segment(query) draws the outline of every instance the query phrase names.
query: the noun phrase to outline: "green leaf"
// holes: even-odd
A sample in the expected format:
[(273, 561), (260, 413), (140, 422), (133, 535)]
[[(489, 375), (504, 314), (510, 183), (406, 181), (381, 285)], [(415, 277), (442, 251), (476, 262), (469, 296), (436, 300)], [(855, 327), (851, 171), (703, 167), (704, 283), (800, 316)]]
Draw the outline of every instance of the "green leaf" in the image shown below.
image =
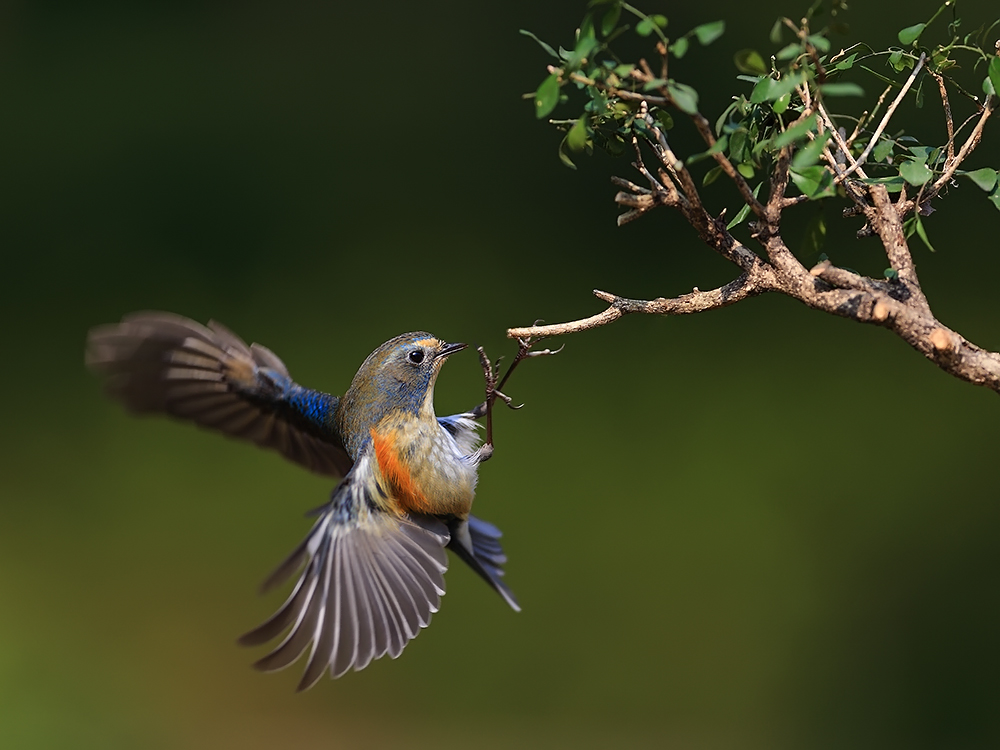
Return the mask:
[(725, 31), (725, 20), (718, 20), (720, 21), (710, 22), (697, 26), (693, 31), (701, 44), (705, 46), (710, 44), (721, 36)]
[(804, 139), (811, 130), (815, 127), (816, 121), (816, 116), (814, 113), (803, 121), (796, 124), (774, 138), (773, 144), (775, 148), (781, 148), (797, 140)]
[(762, 56), (756, 50), (750, 49), (744, 49), (736, 52), (734, 56), (734, 63), (737, 69), (744, 73), (759, 75), (766, 75), (768, 70)]
[(575, 170), (576, 166), (566, 153), (566, 151), (568, 136), (563, 138), (559, 145), (558, 152), (559, 157), (563, 164), (568, 167)]
[(698, 110), (698, 94), (692, 87), (671, 81), (667, 85), (668, 91), (674, 103), (679, 109), (687, 114), (695, 114)]
[(992, 192), (997, 185), (998, 179), (998, 172), (990, 168), (984, 168), (970, 172), (963, 172), (959, 174), (969, 178), (979, 187), (988, 193)]
[(774, 113), (779, 115), (785, 112), (790, 104), (791, 100), (791, 93), (788, 93), (774, 101), (772, 104), (772, 109)]
[(792, 166), (800, 170), (813, 165), (817, 163), (821, 157), (823, 149), (832, 135), (828, 132), (821, 135), (796, 152), (792, 160)]
[(801, 192), (809, 198), (814, 199), (835, 195), (835, 188), (833, 184), (833, 176), (827, 169), (818, 165), (799, 169), (793, 167), (789, 170), (792, 181)]
[(785, 27), (782, 19), (778, 18), (772, 26), (769, 36), (770, 42), (775, 45), (780, 44), (782, 40), (782, 32)]
[(657, 108), (654, 112), (654, 117), (662, 130), (669, 130), (673, 128), (674, 122), (670, 113), (663, 109)]
[(918, 187), (924, 184), (933, 177), (933, 172), (922, 162), (916, 159), (906, 159), (900, 166), (899, 173), (907, 182), (914, 186)]
[(870, 178), (862, 180), (865, 184), (879, 184), (884, 186), (888, 192), (893, 193), (900, 192), (907, 182), (901, 177), (896, 175), (890, 177)]
[(836, 63), (833, 67), (836, 70), (847, 70), (852, 68), (857, 57), (857, 53), (852, 53), (851, 55)]
[(593, 36), (585, 35), (580, 38), (577, 43), (572, 54), (567, 58), (565, 68), (570, 71), (578, 69), (591, 53), (598, 45), (597, 39)]
[(754, 170), (753, 165), (747, 162), (744, 162), (737, 165), (737, 170), (744, 178), (748, 179), (752, 179), (755, 173)]
[(931, 69), (940, 72), (956, 66), (958, 64), (954, 59), (950, 58), (945, 50), (940, 50), (932, 55), (930, 65)]
[(559, 59), (559, 56), (553, 47), (552, 47), (540, 39), (533, 33), (524, 29), (520, 29), (519, 33), (532, 39), (536, 42), (549, 54), (554, 58)]
[(988, 76), (993, 86), (995, 92), (997, 92), (1000, 96), (1000, 56), (993, 56), (988, 67)]
[(689, 41), (684, 37), (679, 38), (671, 44), (670, 49), (671, 53), (678, 59), (683, 58), (689, 47)]
[(620, 17), (622, 8), (620, 2), (614, 2), (606, 13), (602, 16), (601, 23), (601, 32), (604, 37), (609, 36), (616, 28)]
[(920, 36), (926, 26), (923, 22), (909, 27), (907, 27), (899, 31), (897, 36), (900, 43), (904, 45), (909, 45), (915, 42)]
[(732, 160), (738, 162), (744, 161), (744, 156), (746, 148), (746, 141), (747, 131), (741, 128), (732, 132), (729, 141), (729, 153)]
[(864, 96), (864, 91), (858, 84), (847, 82), (842, 83), (830, 83), (821, 85), (819, 89), (825, 97), (848, 96)]
[(875, 162), (883, 162), (887, 160), (893, 151), (894, 144), (892, 140), (888, 139), (882, 139), (873, 149), (872, 155)]
[(830, 41), (825, 36), (818, 34), (807, 36), (807, 41), (822, 54), (824, 54), (828, 52), (830, 48)]
[(890, 53), (888, 60), (888, 64), (897, 72), (901, 72), (906, 67), (902, 60), (903, 50), (895, 50)]
[(806, 76), (802, 73), (797, 74), (787, 74), (780, 81), (772, 78), (762, 78), (755, 86), (750, 98), (750, 103), (762, 103), (766, 101), (774, 101), (794, 91), (795, 87), (804, 81)]
[(610, 156), (615, 157), (623, 155), (626, 151), (626, 145), (618, 133), (614, 133), (607, 137), (599, 132), (595, 132), (594, 136), (595, 144), (607, 152)]
[(755, 85), (751, 93), (749, 101), (754, 104), (759, 104), (768, 101), (768, 94), (775, 80), (768, 77), (763, 77)]
[(702, 182), (702, 186), (707, 186), (713, 183), (723, 172), (723, 168), (720, 166), (716, 166), (707, 172), (704, 176)]
[(898, 271), (890, 267), (883, 270), (883, 275), (887, 280), (894, 280), (898, 279)]
[(825, 243), (826, 231), (826, 227), (824, 217), (822, 213), (817, 213), (809, 222), (806, 227), (803, 239), (802, 248), (803, 254), (807, 257), (815, 255), (821, 252)]
[(643, 91), (646, 92), (661, 88), (667, 83), (666, 79), (659, 78), (655, 78), (646, 82), (643, 86)]
[(913, 156), (917, 160), (921, 163), (924, 164), (931, 160), (933, 155), (937, 152), (937, 148), (926, 146), (915, 146), (906, 148)]
[(585, 147), (587, 143), (587, 130), (585, 122), (586, 117), (580, 117), (568, 132), (566, 138), (566, 143), (569, 149), (573, 151), (582, 151)]
[(919, 213), (914, 213), (913, 217), (915, 226), (916, 233), (931, 252), (936, 252), (929, 240), (920, 217)]
[(553, 110), (558, 102), (560, 93), (559, 79), (557, 74), (552, 74), (544, 80), (535, 93), (536, 117), (542, 119), (548, 116)]
[[(744, 221), (750, 213), (751, 209), (749, 204), (745, 204), (741, 210), (737, 214), (729, 223), (726, 230), (730, 230)], [(752, 193), (755, 198), (758, 196), (762, 183), (759, 183), (754, 189)]]
[(636, 26), (636, 32), (642, 36), (648, 36), (653, 32), (655, 28), (664, 29), (668, 25), (668, 20), (665, 16), (658, 14), (643, 17)]
[(997, 188), (990, 194), (989, 199), (995, 206), (1000, 211), (1000, 188)]
[(781, 60), (790, 60), (800, 55), (804, 50), (801, 44), (795, 43), (791, 43), (780, 50), (776, 55), (776, 59)]

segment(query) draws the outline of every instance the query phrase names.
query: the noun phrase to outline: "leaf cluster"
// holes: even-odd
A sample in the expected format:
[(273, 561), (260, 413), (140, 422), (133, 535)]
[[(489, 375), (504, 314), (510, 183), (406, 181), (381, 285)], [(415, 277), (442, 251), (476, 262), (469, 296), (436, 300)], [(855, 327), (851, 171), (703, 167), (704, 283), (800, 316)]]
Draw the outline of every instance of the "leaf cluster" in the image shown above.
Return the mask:
[[(821, 200), (842, 192), (838, 171), (854, 166), (866, 182), (883, 184), (890, 192), (921, 191), (945, 174), (962, 134), (988, 99), (1000, 91), (1000, 53), (990, 39), (1000, 21), (965, 32), (954, 0), (947, 0), (929, 20), (900, 29), (895, 45), (879, 48), (860, 42), (834, 52), (830, 34), (844, 29), (837, 19), (845, 7), (842, 0), (816, 3), (799, 23), (780, 17), (770, 33), (775, 50), (767, 55), (752, 49), (739, 50), (733, 57), (742, 89), (733, 93), (730, 105), (714, 119), (714, 140), (707, 140), (708, 151), (687, 157), (689, 165), (712, 156), (717, 164), (702, 176), (708, 184), (724, 172), (718, 155), (724, 155), (744, 179), (761, 183), (780, 158), (790, 159), (789, 176), (804, 200)], [(673, 128), (675, 115), (701, 118), (697, 89), (671, 75), (672, 63), (686, 55), (692, 42), (708, 46), (725, 32), (724, 21), (709, 22), (672, 37), (666, 15), (647, 14), (621, 0), (591, 0), (570, 49), (555, 49), (528, 32), (553, 59), (546, 77), (531, 96), (537, 118), (548, 119), (559, 106), (573, 103), (577, 116), (548, 120), (563, 133), (558, 155), (573, 168), (572, 153), (591, 153), (598, 148), (616, 157), (649, 138), (649, 118), (637, 116), (643, 103), (662, 132)], [(924, 144), (901, 129), (889, 131), (880, 120), (892, 114), (901, 91), (919, 108), (931, 97), (941, 104), (948, 118), (948, 140)], [(954, 174), (983, 189), (999, 210), (998, 172), (990, 166), (971, 171), (953, 170)], [(615, 44), (630, 32), (655, 43), (649, 59), (630, 60), (619, 56)], [(948, 94), (973, 114), (954, 127)], [(838, 106), (852, 98), (868, 105), (859, 117), (838, 110)], [(927, 241), (920, 217), (929, 211), (915, 211), (905, 227)], [(827, 25), (813, 29), (825, 11), (832, 20)], [(880, 97), (867, 94), (871, 89), (885, 88)]]

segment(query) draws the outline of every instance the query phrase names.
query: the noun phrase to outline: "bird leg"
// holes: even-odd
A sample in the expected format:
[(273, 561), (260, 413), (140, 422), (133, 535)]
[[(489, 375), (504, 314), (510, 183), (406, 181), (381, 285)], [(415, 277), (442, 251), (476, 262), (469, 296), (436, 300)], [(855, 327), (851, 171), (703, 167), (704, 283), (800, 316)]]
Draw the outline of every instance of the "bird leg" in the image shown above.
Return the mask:
[(476, 419), (486, 416), (486, 440), (479, 450), (479, 462), (487, 461), (493, 454), (493, 443), (492, 420), (494, 404), (498, 398), (511, 409), (520, 409), (524, 404), (514, 405), (512, 399), (501, 390), (506, 384), (517, 365), (527, 358), (557, 354), (564, 347), (554, 350), (547, 349), (534, 351), (531, 348), (533, 343), (530, 338), (518, 338), (518, 350), (513, 360), (501, 378), (499, 375), (502, 356), (492, 363), (481, 345), (477, 347), (486, 383), (486, 400), (471, 411)]

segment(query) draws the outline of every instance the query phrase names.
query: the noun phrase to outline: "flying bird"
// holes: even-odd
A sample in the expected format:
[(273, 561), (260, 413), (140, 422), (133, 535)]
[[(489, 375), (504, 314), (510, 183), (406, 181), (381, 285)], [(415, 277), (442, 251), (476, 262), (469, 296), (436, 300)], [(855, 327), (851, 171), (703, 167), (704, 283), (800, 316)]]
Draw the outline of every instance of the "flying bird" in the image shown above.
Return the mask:
[(385, 655), (396, 658), (439, 608), (448, 561), (446, 548), (475, 570), (516, 612), (520, 606), (502, 578), (506, 559), (499, 542), (502, 533), (494, 526), (471, 515), (478, 465), (492, 453), (492, 434), (481, 447), (475, 420), (487, 412), (486, 404), (464, 413), (437, 418), (433, 405), (434, 387), (444, 361), (467, 345), (442, 341), (425, 332), (404, 333), (382, 344), (368, 356), (341, 398), (298, 385), (275, 353), (257, 343), (249, 345), (216, 321), (205, 326), (172, 313), (146, 312), (126, 316), (121, 323), (94, 328), (88, 336), (86, 363), (103, 378), (108, 393), (135, 414), (164, 413), (272, 450), (313, 472), (340, 479), (304, 540), (264, 583), (265, 591), (299, 574), (291, 594), (272, 617), (239, 640), (250, 647), (278, 640), (278, 644), (254, 665), (265, 672), (285, 668), (309, 651), (299, 690), (310, 688), (327, 670), (334, 679)]

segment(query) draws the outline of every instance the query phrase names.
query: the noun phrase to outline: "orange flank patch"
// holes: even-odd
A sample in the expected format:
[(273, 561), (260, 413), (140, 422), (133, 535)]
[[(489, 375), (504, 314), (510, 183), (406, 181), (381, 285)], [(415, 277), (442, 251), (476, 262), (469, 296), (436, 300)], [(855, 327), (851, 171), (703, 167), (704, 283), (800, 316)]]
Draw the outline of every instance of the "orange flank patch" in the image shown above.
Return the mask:
[(395, 497), (404, 510), (425, 513), (433, 512), (431, 505), (426, 497), (414, 481), (408, 467), (400, 461), (395, 446), (396, 432), (392, 431), (382, 435), (378, 434), (373, 427), (370, 431), (378, 465), (383, 476), (393, 489)]

